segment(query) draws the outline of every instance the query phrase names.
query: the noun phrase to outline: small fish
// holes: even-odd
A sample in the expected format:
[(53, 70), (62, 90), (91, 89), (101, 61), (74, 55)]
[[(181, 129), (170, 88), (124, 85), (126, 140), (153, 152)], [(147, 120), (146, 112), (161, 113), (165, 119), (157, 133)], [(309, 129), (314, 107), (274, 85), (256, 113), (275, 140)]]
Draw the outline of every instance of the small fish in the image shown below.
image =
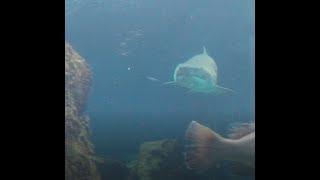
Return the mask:
[(124, 56), (128, 56), (129, 52), (122, 52), (121, 55)]
[(255, 131), (245, 135), (243, 137), (236, 139), (231, 139), (225, 138), (208, 128), (200, 124), (193, 120), (189, 125), (189, 126), (186, 132), (186, 138), (189, 142), (186, 147), (186, 151), (185, 156), (186, 164), (189, 169), (193, 169), (200, 170), (207, 169), (214, 166), (218, 163), (222, 161), (229, 161), (237, 163), (252, 169), (255, 169)]
[(146, 77), (146, 78), (151, 81), (159, 81), (159, 80), (153, 77), (149, 76)]
[(135, 36), (142, 36), (144, 34), (140, 33), (136, 33)]

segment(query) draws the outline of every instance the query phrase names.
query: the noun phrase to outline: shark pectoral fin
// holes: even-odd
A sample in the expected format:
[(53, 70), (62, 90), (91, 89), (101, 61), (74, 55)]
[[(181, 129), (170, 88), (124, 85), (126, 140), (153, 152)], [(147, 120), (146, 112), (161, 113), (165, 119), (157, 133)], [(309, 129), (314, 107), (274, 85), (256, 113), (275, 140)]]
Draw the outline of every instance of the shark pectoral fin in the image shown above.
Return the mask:
[(170, 82), (166, 82), (161, 85), (176, 85), (176, 82), (174, 81), (168, 81)]
[(185, 93), (188, 94), (193, 94), (197, 92), (195, 91), (191, 89), (192, 90), (189, 90)]
[(213, 91), (214, 94), (219, 95), (227, 93), (236, 93), (234, 90), (220, 86), (216, 85)]

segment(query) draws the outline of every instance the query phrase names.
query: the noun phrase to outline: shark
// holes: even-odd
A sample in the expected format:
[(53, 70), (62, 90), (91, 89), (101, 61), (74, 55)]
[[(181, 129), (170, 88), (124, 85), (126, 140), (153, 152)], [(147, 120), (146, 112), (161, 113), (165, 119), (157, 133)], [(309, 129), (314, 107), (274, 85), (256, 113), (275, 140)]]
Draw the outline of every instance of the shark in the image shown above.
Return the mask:
[(173, 81), (166, 82), (165, 85), (168, 84), (177, 85), (189, 89), (188, 93), (189, 92), (194, 93), (192, 92), (204, 93), (208, 94), (211, 93), (217, 95), (223, 94), (227, 92), (235, 92), (231, 89), (219, 86), (217, 81), (218, 77), (218, 69), (216, 63), (213, 58), (209, 56), (207, 52), (206, 47), (203, 47), (203, 52), (194, 56), (185, 62), (177, 65), (174, 72), (173, 77)]

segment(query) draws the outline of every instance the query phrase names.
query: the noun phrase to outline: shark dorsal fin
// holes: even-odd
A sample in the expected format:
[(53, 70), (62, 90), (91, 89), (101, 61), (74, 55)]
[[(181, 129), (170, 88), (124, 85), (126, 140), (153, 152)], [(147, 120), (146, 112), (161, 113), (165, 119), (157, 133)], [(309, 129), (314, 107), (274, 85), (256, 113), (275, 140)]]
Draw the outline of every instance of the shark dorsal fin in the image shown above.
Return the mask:
[(206, 47), (204, 45), (203, 48), (203, 54), (207, 55)]

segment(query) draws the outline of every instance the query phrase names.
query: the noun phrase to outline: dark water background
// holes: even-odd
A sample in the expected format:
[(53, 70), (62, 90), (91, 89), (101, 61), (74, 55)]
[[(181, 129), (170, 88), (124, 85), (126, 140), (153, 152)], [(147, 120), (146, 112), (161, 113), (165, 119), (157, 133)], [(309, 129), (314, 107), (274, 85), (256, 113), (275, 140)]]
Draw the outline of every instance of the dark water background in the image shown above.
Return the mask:
[[(93, 84), (89, 98), (87, 110), (91, 120), (92, 138), (97, 154), (123, 160), (131, 160), (137, 152), (140, 144), (147, 141), (169, 138), (183, 139), (184, 133), (190, 121), (196, 120), (208, 126), (225, 135), (231, 123), (254, 121), (254, 42), (254, 0), (108, 0), (81, 0), (77, 1), (67, 0), (66, 21), (66, 39), (87, 61), (93, 71)], [(202, 46), (206, 46), (208, 52), (217, 63), (219, 72), (218, 81), (220, 85), (234, 90), (238, 93), (233, 95), (216, 96), (203, 94), (188, 94), (186, 89), (160, 85), (164, 82), (172, 80), (173, 71), (177, 65), (202, 52)], [(157, 78), (160, 82), (147, 80), (146, 76)]]

